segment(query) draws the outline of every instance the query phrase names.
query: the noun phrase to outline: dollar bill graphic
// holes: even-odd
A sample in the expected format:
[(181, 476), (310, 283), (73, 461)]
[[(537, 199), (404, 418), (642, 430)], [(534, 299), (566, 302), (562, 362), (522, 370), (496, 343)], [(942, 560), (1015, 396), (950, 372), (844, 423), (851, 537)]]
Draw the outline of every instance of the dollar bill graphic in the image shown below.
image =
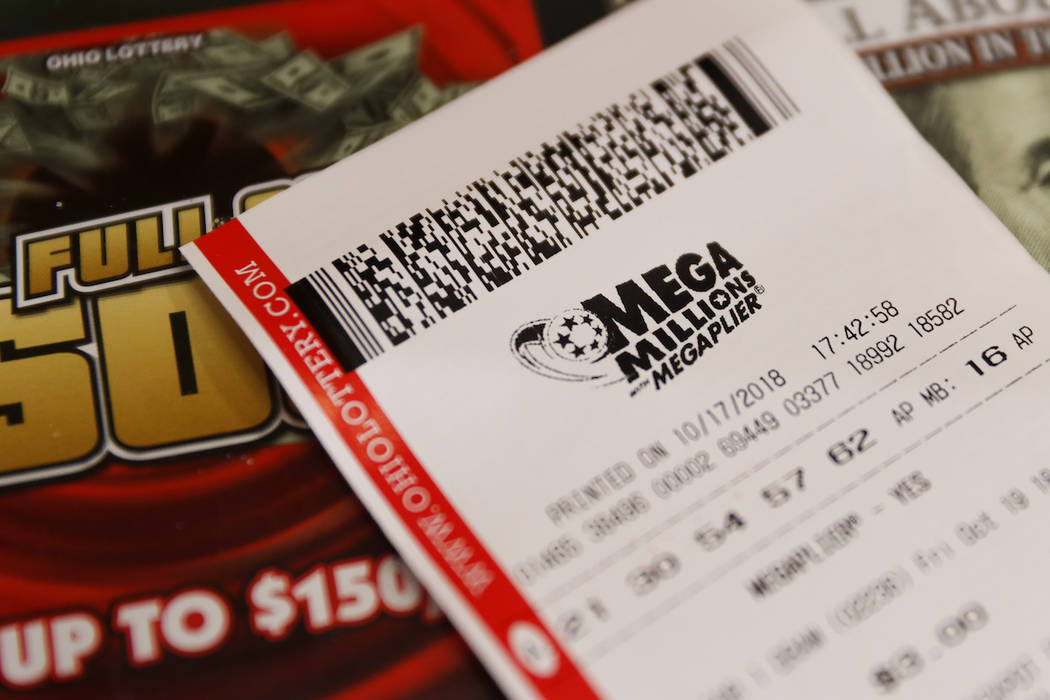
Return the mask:
[(73, 74), (78, 81), (85, 84), (90, 84), (99, 83), (104, 81), (115, 80), (117, 72), (106, 68), (102, 66), (85, 66), (76, 70)]
[(44, 78), (24, 71), (14, 66), (8, 70), (2, 92), (13, 98), (29, 104), (59, 106), (68, 104), (70, 97), (70, 90), (68, 85), (60, 80)]
[(272, 99), (270, 94), (252, 86), (238, 74), (227, 72), (190, 73), (175, 78), (178, 85), (196, 90), (238, 107), (245, 108), (257, 107)]
[(479, 85), (479, 82), (463, 82), (461, 83), (451, 83), (445, 86), (442, 92), (442, 104), (448, 103), (473, 89)]
[(373, 111), (363, 102), (355, 102), (342, 111), (341, 121), (347, 129), (352, 130), (358, 128), (370, 126), (378, 122)]
[(418, 28), (412, 28), (335, 59), (332, 66), (352, 85), (352, 97), (359, 99), (383, 86), (391, 86), (395, 89), (406, 82), (416, 72), (421, 33)]
[(897, 91), (894, 97), (923, 135), (948, 161), (1045, 269), (1050, 270), (1050, 128), (1050, 68), (1044, 66), (989, 74)]
[(31, 150), (29, 142), (18, 118), (11, 106), (0, 104), (0, 151), (7, 152), (27, 152)]
[(123, 95), (127, 95), (135, 90), (135, 83), (128, 81), (103, 80), (90, 85), (76, 94), (74, 101), (107, 102), (111, 101)]
[(180, 87), (177, 83), (177, 73), (165, 73), (156, 84), (151, 104), (152, 117), (155, 124), (168, 124), (181, 121), (190, 117), (197, 110), (197, 98), (190, 90)]
[[(305, 135), (297, 152), (303, 154), (303, 167), (320, 167), (350, 155), (473, 88), (473, 83), (456, 83), (438, 87), (418, 70), (418, 56), (422, 34), (416, 27), (392, 35), (327, 62), (310, 51), (297, 52), (290, 36), (283, 32), (258, 41), (227, 30), (210, 30), (203, 46), (195, 52), (177, 56), (148, 57), (118, 66), (83, 66), (62, 71), (61, 75), (41, 75), (40, 65), (10, 60), (0, 63), (6, 77), (3, 93), (13, 101), (0, 110), (0, 153), (18, 154), (42, 147), (47, 154), (67, 154), (77, 162), (106, 162), (104, 138), (109, 129), (118, 128), (123, 119), (143, 109), (155, 125), (171, 125), (197, 118), (213, 119), (217, 109), (227, 109), (227, 119), (243, 119), (261, 109), (279, 110), (282, 130), (299, 129)], [(275, 122), (269, 117), (244, 125), (262, 141)], [(93, 160), (89, 154), (92, 149), (99, 150)]]
[(338, 161), (378, 141), (403, 126), (406, 122), (389, 121), (348, 131), (346, 135), (319, 159), (319, 163), (329, 163)]
[[(476, 83), (436, 85), (418, 69), (421, 30), (411, 27), (326, 62), (310, 51), (298, 52), (290, 36), (282, 32), (257, 41), (228, 30), (210, 30), (202, 47), (191, 53), (145, 57), (116, 65), (85, 65), (47, 74), (42, 57), (0, 58), (5, 81), (0, 102), (0, 157), (42, 165), (71, 179), (114, 163), (113, 136), (143, 116), (157, 128), (155, 144), (174, 144), (195, 119), (214, 120), (241, 131), (241, 136), (267, 145), (274, 138), (293, 144), (280, 153), (290, 171), (324, 167), (367, 147), (412, 121), (469, 91)], [(0, 238), (0, 283), (7, 279), (7, 247)], [(14, 195), (0, 191), (0, 203)]]
[(291, 37), (285, 32), (283, 32), (272, 36), (258, 43), (259, 49), (267, 55), (271, 61), (277, 63), (282, 62), (290, 58), (296, 52)]
[(444, 103), (442, 91), (423, 75), (417, 75), (408, 82), (389, 104), (388, 111), (390, 118), (396, 122), (407, 122), (420, 117)]
[(197, 56), (206, 66), (220, 68), (230, 67), (239, 68), (255, 64), (264, 64), (273, 60), (272, 55), (259, 43), (253, 42), (227, 30), (214, 30), (208, 34), (208, 40), (205, 46), (198, 51)]
[(263, 82), (283, 94), (317, 111), (325, 111), (345, 98), (350, 92), (350, 86), (312, 52), (302, 52), (287, 61), (263, 78)]
[[(846, 39), (855, 42), (866, 65), (881, 79), (909, 119), (1046, 270), (1050, 270), (1050, 66), (1046, 64), (1050, 33), (1050, 9), (1045, 5), (1033, 6), (1023, 22), (1009, 19), (1009, 13), (980, 13), (972, 27), (962, 30), (935, 23), (897, 24), (887, 18), (885, 0), (860, 0), (848, 4), (811, 2)], [(995, 34), (998, 54), (994, 61), (980, 51), (981, 41)]]
[(69, 106), (68, 113), (71, 120), (77, 127), (85, 131), (100, 130), (114, 126), (117, 121), (117, 117), (106, 104), (87, 102), (85, 103), (75, 103)]

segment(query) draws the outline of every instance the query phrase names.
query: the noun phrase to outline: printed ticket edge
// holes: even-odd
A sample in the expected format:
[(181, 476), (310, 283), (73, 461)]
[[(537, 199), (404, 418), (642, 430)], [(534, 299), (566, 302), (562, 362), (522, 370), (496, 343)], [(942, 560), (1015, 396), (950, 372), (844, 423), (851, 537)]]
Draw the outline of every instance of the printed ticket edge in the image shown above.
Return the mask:
[[(286, 338), (281, 326), (299, 328), (298, 341), (311, 336), (309, 356), (334, 356), (284, 291), (289, 282), (240, 221), (235, 219), (180, 250), (241, 328), (279, 379), (346, 480), (408, 564), (457, 626), (470, 646), (506, 691), (516, 697), (595, 698), (599, 695), (573, 659), (437, 485), (412, 452), (356, 372), (342, 373), (328, 385), (330, 395), (294, 349), (294, 340)], [(353, 405), (358, 414), (347, 411), (349, 419), (367, 427), (370, 417), (383, 426), (382, 433), (395, 449), (377, 468), (399, 461), (410, 468), (417, 484), (429, 492), (425, 510), (412, 512), (422, 502), (403, 500), (409, 489), (397, 494), (378, 470), (368, 470), (367, 445), (355, 445), (355, 429), (340, 416), (340, 409)], [(492, 573), (492, 580), (475, 596), (425, 534), (420, 515), (440, 514), (473, 549), (475, 557)], [(338, 405), (329, 396), (337, 393), (336, 402), (355, 395), (355, 400)], [(534, 661), (526, 657), (529, 647), (534, 651)]]

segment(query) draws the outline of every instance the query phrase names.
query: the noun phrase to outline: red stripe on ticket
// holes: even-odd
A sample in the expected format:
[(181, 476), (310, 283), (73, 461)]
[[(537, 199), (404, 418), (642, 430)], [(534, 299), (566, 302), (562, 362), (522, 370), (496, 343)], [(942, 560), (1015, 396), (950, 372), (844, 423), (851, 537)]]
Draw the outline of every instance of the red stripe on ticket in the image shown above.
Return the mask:
[(421, 547), (471, 605), (499, 641), (506, 656), (519, 667), (541, 695), (548, 698), (595, 698), (599, 697), (548, 629), (447, 499), (406, 444), (356, 372), (344, 372), (334, 356), (286, 292), (289, 282), (239, 221), (234, 220), (194, 243), (287, 359), (363, 469)]

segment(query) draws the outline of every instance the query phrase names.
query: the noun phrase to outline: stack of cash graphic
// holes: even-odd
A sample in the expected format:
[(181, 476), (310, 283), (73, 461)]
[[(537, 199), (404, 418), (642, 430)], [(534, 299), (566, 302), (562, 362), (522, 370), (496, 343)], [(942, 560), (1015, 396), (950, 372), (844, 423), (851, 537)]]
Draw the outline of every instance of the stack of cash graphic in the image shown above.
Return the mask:
[[(155, 125), (177, 124), (221, 111), (226, 118), (249, 125), (277, 113), (325, 137), (305, 149), (310, 166), (319, 167), (338, 160), (471, 89), (472, 84), (435, 85), (417, 68), (421, 31), (412, 28), (326, 62), (310, 50), (297, 51), (285, 33), (258, 42), (228, 30), (216, 30), (191, 38), (201, 48), (179, 53), (134, 52), (132, 60), (121, 61), (118, 54), (89, 64), (85, 58), (49, 61), (13, 60), (3, 66), (6, 77), (3, 91), (8, 99), (0, 103), (0, 153), (50, 151), (65, 158), (75, 154), (77, 160), (105, 158), (105, 133), (145, 104)], [(345, 133), (334, 142), (327, 134), (337, 125)]]
[[(111, 141), (115, 134), (137, 119), (150, 120), (160, 139), (168, 131), (175, 137), (198, 118), (223, 123), (259, 143), (295, 134), (294, 147), (287, 155), (292, 172), (324, 167), (355, 152), (470, 90), (476, 83), (454, 82), (439, 87), (418, 69), (422, 30), (413, 27), (325, 62), (311, 50), (298, 50), (285, 32), (257, 41), (227, 29), (123, 44), (118, 48), (12, 58), (0, 63), (5, 79), (0, 107), (0, 160), (49, 165), (57, 170), (95, 171), (107, 168), (122, 157)], [(18, 232), (0, 228), (0, 284), (10, 279), (6, 257), (9, 237)], [(13, 181), (0, 191), (0, 200), (26, 191), (27, 182)]]

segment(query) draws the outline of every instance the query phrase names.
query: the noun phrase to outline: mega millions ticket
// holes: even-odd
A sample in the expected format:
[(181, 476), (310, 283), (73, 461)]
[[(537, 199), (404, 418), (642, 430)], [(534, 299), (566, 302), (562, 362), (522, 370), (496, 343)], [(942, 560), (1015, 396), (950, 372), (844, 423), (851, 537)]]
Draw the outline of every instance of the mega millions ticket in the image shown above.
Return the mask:
[(507, 692), (518, 697), (704, 698), (1019, 697), (1039, 689), (1048, 666), (1046, 521), (1050, 504), (1046, 392), (1050, 391), (1050, 279), (1006, 229), (913, 129), (865, 68), (805, 4), (788, 1), (653, 1), (630, 7), (447, 107), (301, 183), (182, 249), (267, 361), (362, 501)]

